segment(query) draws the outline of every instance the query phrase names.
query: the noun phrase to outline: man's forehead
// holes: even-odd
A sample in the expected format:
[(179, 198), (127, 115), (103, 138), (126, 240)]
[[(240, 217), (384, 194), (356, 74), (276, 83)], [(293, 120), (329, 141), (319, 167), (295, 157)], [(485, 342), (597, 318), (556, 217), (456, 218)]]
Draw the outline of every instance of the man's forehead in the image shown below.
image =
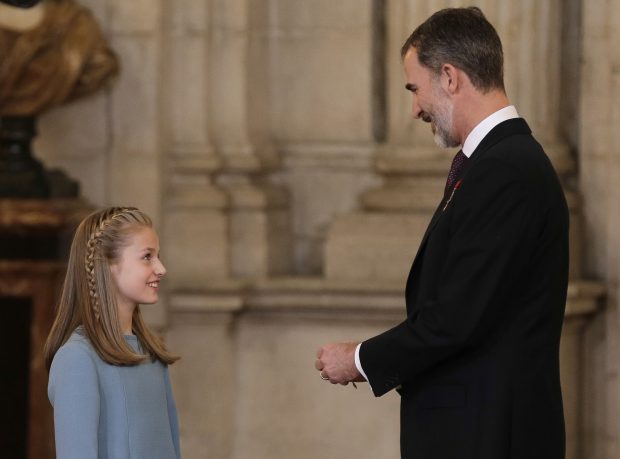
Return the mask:
[(411, 71), (420, 71), (426, 68), (419, 62), (418, 53), (416, 49), (412, 47), (407, 52), (404, 56), (403, 60), (403, 64), (405, 68)]
[(403, 66), (407, 82), (406, 89), (411, 91), (416, 90), (419, 84), (420, 84), (429, 77), (429, 70), (422, 66), (419, 61), (417, 52), (415, 48), (411, 48), (405, 55), (403, 61)]

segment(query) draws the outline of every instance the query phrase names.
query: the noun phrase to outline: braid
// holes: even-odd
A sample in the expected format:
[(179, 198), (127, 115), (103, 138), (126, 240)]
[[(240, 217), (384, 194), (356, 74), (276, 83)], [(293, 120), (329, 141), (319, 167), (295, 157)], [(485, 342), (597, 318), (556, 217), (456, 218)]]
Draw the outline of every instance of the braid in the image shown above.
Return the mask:
[(96, 321), (99, 321), (100, 315), (100, 310), (96, 286), (95, 269), (94, 267), (95, 251), (101, 232), (97, 231), (91, 235), (87, 244), (87, 253), (85, 261), (85, 267), (87, 275), (88, 287), (90, 300)]
[(99, 321), (101, 312), (97, 288), (95, 265), (97, 247), (108, 225), (113, 221), (117, 219), (125, 213), (133, 211), (138, 209), (131, 207), (118, 207), (111, 208), (109, 213), (103, 214), (100, 222), (90, 236), (87, 242), (87, 247), (85, 261), (85, 267), (87, 278), (90, 302), (96, 321)]

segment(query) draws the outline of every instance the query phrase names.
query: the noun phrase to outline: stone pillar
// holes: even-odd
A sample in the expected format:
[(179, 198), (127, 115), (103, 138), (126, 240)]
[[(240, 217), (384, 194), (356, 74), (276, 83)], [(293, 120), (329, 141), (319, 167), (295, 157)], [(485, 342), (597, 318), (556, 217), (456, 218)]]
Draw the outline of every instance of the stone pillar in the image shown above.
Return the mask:
[(228, 198), (222, 189), (214, 183), (213, 176), (221, 166), (221, 160), (213, 146), (210, 125), (211, 117), (208, 106), (210, 100), (209, 87), (209, 72), (214, 64), (211, 52), (211, 19), (210, 2), (203, 0), (185, 0), (166, 3), (165, 42), (166, 64), (163, 71), (166, 81), (164, 94), (166, 115), (163, 128), (167, 138), (167, 155), (165, 167), (166, 192), (162, 198), (167, 212), (163, 243), (171, 287), (174, 291), (203, 287), (207, 280), (225, 278), (230, 275), (228, 225), (226, 213), (228, 206)]
[(239, 383), (236, 376), (237, 358), (235, 354), (237, 345), (234, 339), (234, 318), (242, 304), (238, 291), (239, 286), (231, 285), (212, 288), (210, 294), (173, 294), (170, 299), (170, 308), (173, 314), (172, 323), (167, 339), (170, 349), (182, 356), (181, 360), (170, 367), (171, 377), (179, 414), (182, 452), (183, 457), (231, 459), (235, 439), (234, 422)]
[(127, 2), (120, 0), (107, 0), (110, 39), (113, 48), (120, 55), (121, 71), (119, 79), (114, 85), (108, 102), (111, 124), (108, 139), (110, 147), (106, 165), (113, 173), (109, 174), (106, 204), (123, 205), (135, 205), (148, 213), (156, 223), (160, 222), (162, 189), (160, 164), (162, 149), (160, 126), (159, 93), (163, 87), (159, 71), (162, 65), (161, 34), (162, 2)]
[(290, 233), (288, 224), (287, 195), (284, 189), (271, 185), (266, 176), (278, 163), (274, 148), (269, 139), (270, 120), (269, 87), (270, 64), (269, 47), (269, 9), (265, 1), (234, 0), (214, 0), (212, 4), (213, 19), (212, 28), (209, 108), (211, 117), (210, 126), (214, 135), (214, 143), (223, 163), (217, 182), (228, 194), (230, 200), (229, 223), (231, 276), (240, 277), (261, 277), (289, 272), (290, 262)]
[(583, 194), (585, 231), (588, 236), (588, 249), (585, 266), (587, 273), (602, 279), (607, 289), (605, 307), (586, 328), (586, 357), (588, 371), (584, 372), (586, 390), (584, 408), (585, 434), (584, 459), (613, 459), (620, 456), (620, 234), (617, 230), (620, 223), (618, 204), (620, 200), (620, 104), (620, 57), (618, 50), (620, 35), (620, 1), (601, 2), (593, 9), (589, 3), (583, 2), (582, 11), (583, 42), (580, 52), (581, 87), (579, 145), (580, 174), (579, 184)]
[(584, 443), (586, 437), (584, 433), (584, 382), (588, 367), (584, 357), (584, 330), (594, 314), (598, 311), (601, 299), (604, 293), (604, 287), (601, 283), (577, 281), (571, 283), (568, 289), (566, 311), (562, 334), (560, 349), (560, 367), (565, 418), (566, 442), (566, 459), (590, 459), (591, 455), (585, 454)]
[(337, 215), (356, 207), (358, 193), (379, 182), (372, 168), (374, 149), (371, 131), (371, 22), (371, 0), (312, 1), (300, 0), (271, 0), (270, 4), (270, 68), (271, 118), (274, 140), (284, 163), (279, 177), (290, 188), (292, 220), (294, 239), (295, 274), (320, 275), (323, 269), (323, 250), (327, 226)]

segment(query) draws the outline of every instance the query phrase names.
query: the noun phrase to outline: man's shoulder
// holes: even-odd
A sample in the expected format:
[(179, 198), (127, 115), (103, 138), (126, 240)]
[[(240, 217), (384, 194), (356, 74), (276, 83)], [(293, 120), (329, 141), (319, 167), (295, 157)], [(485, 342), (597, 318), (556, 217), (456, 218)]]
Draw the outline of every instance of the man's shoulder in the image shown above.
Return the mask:
[(498, 165), (502, 165), (506, 168), (525, 179), (530, 180), (556, 174), (553, 166), (543, 147), (535, 138), (531, 133), (515, 133), (499, 139), (485, 151), (481, 151), (479, 156), (476, 162), (480, 163), (487, 162)]

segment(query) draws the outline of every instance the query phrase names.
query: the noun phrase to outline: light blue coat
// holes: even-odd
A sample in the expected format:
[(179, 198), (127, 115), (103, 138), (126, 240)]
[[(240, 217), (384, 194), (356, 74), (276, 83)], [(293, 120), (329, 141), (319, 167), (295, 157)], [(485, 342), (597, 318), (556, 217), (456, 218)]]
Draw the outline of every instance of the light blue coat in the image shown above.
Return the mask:
[[(79, 327), (58, 351), (53, 359), (48, 384), (48, 397), (54, 408), (54, 422), (57, 459), (180, 459), (179, 432), (176, 408), (171, 388), (167, 366), (158, 361), (148, 361), (134, 366), (116, 366), (105, 363), (94, 350)], [(137, 337), (130, 335), (125, 337), (130, 346), (138, 352), (142, 353)]]

